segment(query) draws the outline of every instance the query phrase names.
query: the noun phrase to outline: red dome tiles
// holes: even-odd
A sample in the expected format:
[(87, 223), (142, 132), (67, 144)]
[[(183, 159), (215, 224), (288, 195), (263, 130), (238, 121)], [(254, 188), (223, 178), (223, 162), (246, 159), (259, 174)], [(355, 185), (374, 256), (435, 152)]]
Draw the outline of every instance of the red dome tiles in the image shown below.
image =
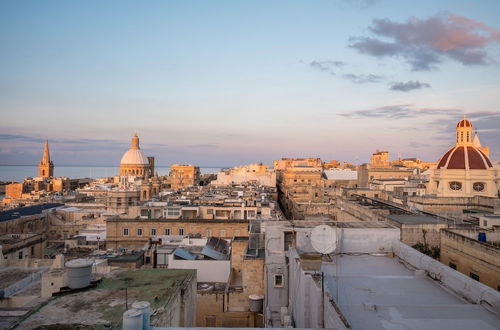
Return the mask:
[(464, 169), (479, 170), (491, 168), (492, 166), (491, 162), (485, 154), (477, 148), (473, 146), (456, 146), (447, 151), (441, 159), (438, 164), (437, 169)]

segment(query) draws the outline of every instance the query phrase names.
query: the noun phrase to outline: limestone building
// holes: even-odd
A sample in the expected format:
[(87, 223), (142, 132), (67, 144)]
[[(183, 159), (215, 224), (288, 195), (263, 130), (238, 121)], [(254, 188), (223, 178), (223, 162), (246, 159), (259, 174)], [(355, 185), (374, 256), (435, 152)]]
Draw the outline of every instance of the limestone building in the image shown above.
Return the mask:
[(273, 187), (276, 186), (276, 173), (274, 169), (270, 170), (267, 165), (261, 164), (251, 164), (243, 166), (235, 167), (231, 169), (224, 169), (220, 171), (217, 175), (217, 179), (211, 182), (212, 185), (225, 185), (240, 184), (248, 182), (254, 182), (261, 185)]
[(54, 167), (53, 163), (50, 158), (48, 139), (46, 139), (45, 142), (44, 150), (42, 159), (39, 164), (38, 167), (38, 176), (43, 178), (47, 178), (55, 176), (54, 175)]
[(390, 167), (389, 156), (389, 152), (387, 151), (378, 151), (371, 155), (370, 162), (370, 164), (374, 167), (381, 168), (385, 168)]
[(146, 178), (153, 176), (154, 172), (154, 157), (147, 157), (140, 148), (139, 143), (139, 138), (136, 132), (132, 138), (131, 148), (122, 156), (120, 163), (120, 176), (130, 176)]
[(201, 172), (198, 166), (189, 165), (185, 165), (173, 164), (171, 168), (169, 175), (169, 179), (171, 187), (171, 189), (175, 190), (198, 185), (200, 181)]
[(428, 186), (428, 193), (436, 195), (438, 197), (471, 197), (475, 196), (494, 197), (498, 197), (498, 189), (496, 181), (498, 181), (498, 172), (493, 166), (488, 156), (489, 148), (481, 146), (478, 137), (473, 138), (473, 125), (464, 115), (464, 119), (458, 122), (456, 126), (456, 137), (455, 146), (449, 149), (441, 158), (436, 168), (432, 169)]
[(491, 287), (496, 290), (500, 291), (500, 231), (495, 228), (492, 230), (477, 230), (473, 228), (455, 228), (441, 231), (441, 254), (440, 259), (442, 263), (456, 270), (473, 279)]

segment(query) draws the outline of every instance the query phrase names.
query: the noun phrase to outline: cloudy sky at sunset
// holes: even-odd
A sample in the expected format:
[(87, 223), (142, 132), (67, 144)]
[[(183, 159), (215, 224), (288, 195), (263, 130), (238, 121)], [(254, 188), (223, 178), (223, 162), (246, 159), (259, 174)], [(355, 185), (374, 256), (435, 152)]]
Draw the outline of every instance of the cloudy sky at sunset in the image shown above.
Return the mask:
[(0, 164), (34, 164), (40, 160), (44, 137), (49, 136), (52, 157), (56, 165), (117, 165), (135, 130), (139, 133), (142, 149), (162, 166), (178, 163), (190, 163), (202, 166), (230, 166), (260, 161), (268, 163), (277, 158), (310, 156), (364, 163), (376, 149), (389, 150), (393, 159), (400, 155), (435, 161), (454, 143), (454, 123), (466, 113), (478, 130), (482, 143), (492, 148), (492, 158), (500, 160), (500, 0), (402, 1), (391, 0), (265, 1), (0, 1)]

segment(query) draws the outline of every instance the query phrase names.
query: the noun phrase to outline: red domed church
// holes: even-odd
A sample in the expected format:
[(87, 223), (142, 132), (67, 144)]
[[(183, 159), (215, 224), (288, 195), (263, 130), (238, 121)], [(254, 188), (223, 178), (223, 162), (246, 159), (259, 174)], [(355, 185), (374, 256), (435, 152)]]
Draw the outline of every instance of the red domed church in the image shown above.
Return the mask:
[(489, 148), (481, 146), (477, 133), (473, 138), (473, 125), (464, 115), (464, 119), (458, 122), (456, 126), (456, 144), (445, 153), (439, 161), (437, 167), (431, 170), (428, 187), (428, 194), (434, 194), (438, 197), (471, 197), (475, 196), (498, 197), (497, 179), (498, 174), (489, 157)]

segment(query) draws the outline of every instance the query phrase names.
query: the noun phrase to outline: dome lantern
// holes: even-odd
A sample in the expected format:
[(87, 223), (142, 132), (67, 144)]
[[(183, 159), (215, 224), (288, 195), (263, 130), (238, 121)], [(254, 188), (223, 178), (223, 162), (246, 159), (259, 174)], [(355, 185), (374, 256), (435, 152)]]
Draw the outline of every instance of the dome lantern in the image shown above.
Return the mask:
[(464, 146), (473, 144), (472, 141), (473, 138), (472, 134), (473, 128), (472, 124), (466, 117), (464, 114), (464, 118), (457, 123), (456, 128), (456, 146), (460, 145)]

